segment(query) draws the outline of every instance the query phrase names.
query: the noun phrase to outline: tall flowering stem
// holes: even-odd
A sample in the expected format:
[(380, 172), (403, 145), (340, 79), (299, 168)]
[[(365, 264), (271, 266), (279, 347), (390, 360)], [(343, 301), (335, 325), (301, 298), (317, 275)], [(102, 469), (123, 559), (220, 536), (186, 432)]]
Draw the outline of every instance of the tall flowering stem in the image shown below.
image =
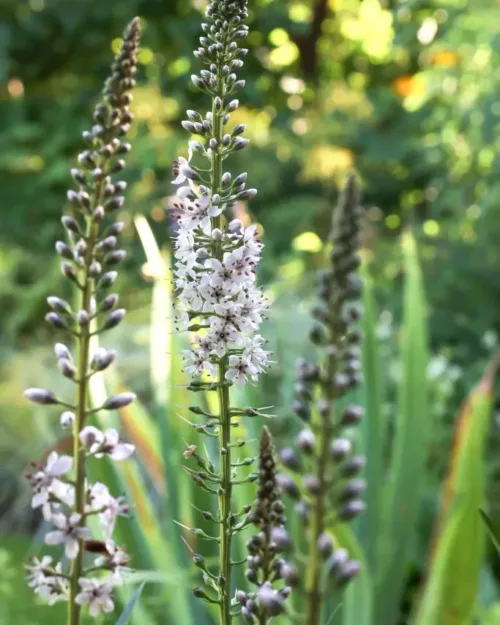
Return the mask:
[[(52, 566), (48, 556), (29, 567), (29, 581), (37, 593), (51, 601), (68, 600), (68, 625), (79, 625), (81, 605), (88, 604), (92, 616), (113, 610), (112, 591), (121, 578), (127, 559), (125, 552), (114, 544), (112, 535), (117, 515), (127, 515), (128, 507), (121, 498), (115, 499), (103, 483), (90, 484), (87, 478), (87, 460), (106, 456), (114, 460), (126, 459), (134, 450), (134, 446), (121, 442), (117, 430), (102, 431), (87, 424), (88, 417), (96, 411), (89, 408), (89, 382), (92, 376), (108, 368), (115, 359), (116, 351), (102, 348), (91, 351), (91, 338), (118, 325), (125, 316), (125, 309), (117, 308), (118, 295), (108, 293), (117, 276), (116, 267), (125, 259), (126, 251), (117, 248), (118, 238), (124, 226), (123, 222), (106, 223), (124, 203), (125, 181), (113, 179), (125, 166), (124, 158), (131, 146), (123, 140), (133, 122), (129, 107), (137, 69), (137, 54), (139, 39), (139, 21), (136, 17), (127, 27), (121, 48), (113, 63), (111, 76), (107, 79), (101, 100), (95, 108), (93, 129), (82, 134), (88, 147), (78, 156), (79, 166), (70, 172), (78, 188), (69, 190), (67, 196), (73, 215), (63, 217), (62, 221), (67, 233), (67, 242), (57, 241), (56, 250), (63, 259), (61, 272), (76, 288), (77, 310), (59, 297), (48, 297), (48, 304), (53, 310), (46, 315), (47, 322), (73, 339), (76, 345), (75, 359), (66, 344), (56, 343), (55, 352), (61, 374), (76, 385), (75, 403), (65, 402), (46, 389), (32, 388), (24, 392), (27, 398), (37, 403), (61, 405), (67, 408), (61, 416), (61, 427), (73, 429), (73, 457), (51, 454), (45, 467), (37, 466), (37, 471), (28, 477), (35, 492), (32, 503), (35, 508), (41, 507), (46, 520), (51, 521), (57, 528), (45, 536), (46, 544), (64, 544), (66, 557), (70, 562), (69, 572), (64, 572), (62, 562)], [(108, 398), (101, 409), (114, 410), (130, 403), (135, 398), (130, 392)], [(99, 519), (102, 536), (94, 538), (86, 522), (94, 514)], [(92, 567), (85, 569), (85, 552), (97, 555)]]
[(230, 220), (229, 213), (235, 202), (253, 198), (257, 190), (246, 188), (246, 172), (234, 177), (224, 170), (224, 162), (234, 152), (245, 148), (249, 141), (241, 136), (246, 126), (239, 124), (228, 130), (230, 115), (240, 104), (233, 96), (245, 85), (234, 73), (242, 67), (247, 50), (237, 46), (247, 35), (248, 29), (243, 22), (247, 15), (247, 0), (212, 0), (206, 11), (208, 22), (202, 25), (204, 34), (194, 55), (207, 67), (192, 77), (193, 83), (212, 99), (211, 110), (203, 114), (190, 110), (182, 126), (203, 141), (190, 140), (188, 159), (181, 157), (174, 163), (174, 184), (178, 185), (178, 230), (175, 244), (176, 270), (175, 274), (180, 320), (183, 328), (195, 332), (192, 349), (185, 351), (185, 372), (195, 377), (188, 387), (194, 391), (216, 392), (218, 396), (218, 414), (210, 415), (194, 407), (190, 411), (205, 418), (204, 425), (192, 424), (198, 431), (219, 440), (220, 464), (217, 471), (198, 455), (187, 450), (185, 456), (194, 458), (203, 471), (187, 470), (200, 487), (218, 496), (218, 510), (214, 522), (220, 525), (218, 536), (220, 567), (217, 574), (205, 573), (205, 580), (216, 593), (215, 599), (198, 588), (194, 593), (208, 601), (219, 604), (221, 625), (227, 625), (232, 621), (231, 550), (232, 536), (246, 525), (246, 521), (238, 522), (232, 507), (232, 492), (235, 485), (258, 478), (255, 473), (241, 480), (234, 479), (238, 467), (250, 465), (250, 458), (240, 462), (234, 459), (234, 449), (243, 445), (244, 441), (232, 442), (231, 429), (241, 417), (259, 416), (259, 410), (252, 408), (238, 409), (230, 405), (230, 386), (256, 379), (266, 369), (268, 353), (262, 348), (264, 340), (257, 332), (267, 305), (255, 282), (255, 273), (262, 247), (255, 226), (246, 227), (237, 219)]
[(364, 458), (353, 454), (351, 439), (345, 434), (362, 419), (363, 413), (361, 406), (347, 404), (339, 411), (339, 399), (361, 383), (359, 343), (362, 335), (355, 327), (362, 310), (355, 304), (361, 294), (361, 281), (356, 272), (359, 266), (360, 222), (361, 214), (356, 180), (352, 176), (348, 182), (334, 215), (334, 221), (330, 239), (333, 245), (330, 268), (321, 276), (320, 298), (321, 302), (312, 312), (318, 323), (312, 329), (310, 339), (324, 352), (320, 366), (302, 361), (298, 363), (294, 407), (296, 414), (309, 424), (299, 434), (296, 441), (299, 454), (292, 448), (282, 449), (281, 462), (292, 472), (302, 474), (302, 488), (287, 473), (280, 478), (283, 489), (300, 500), (296, 507), (307, 529), (308, 545), (304, 574), (305, 589), (307, 596), (307, 610), (302, 622), (306, 625), (317, 625), (321, 623), (323, 606), (332, 591), (350, 581), (359, 571), (359, 562), (350, 561), (345, 549), (335, 549), (332, 537), (326, 531), (336, 523), (352, 520), (363, 511), (364, 505), (360, 498), (366, 484), (358, 477), (364, 466)]

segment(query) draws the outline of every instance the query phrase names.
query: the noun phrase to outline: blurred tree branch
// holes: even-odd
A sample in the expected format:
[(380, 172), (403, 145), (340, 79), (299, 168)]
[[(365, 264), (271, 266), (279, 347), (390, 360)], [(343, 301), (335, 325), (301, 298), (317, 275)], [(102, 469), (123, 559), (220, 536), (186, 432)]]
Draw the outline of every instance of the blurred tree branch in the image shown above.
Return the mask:
[(321, 35), (322, 25), (328, 13), (328, 0), (318, 0), (315, 6), (309, 34), (292, 35), (292, 39), (299, 49), (301, 67), (306, 77), (316, 82), (319, 78), (318, 73), (318, 42)]

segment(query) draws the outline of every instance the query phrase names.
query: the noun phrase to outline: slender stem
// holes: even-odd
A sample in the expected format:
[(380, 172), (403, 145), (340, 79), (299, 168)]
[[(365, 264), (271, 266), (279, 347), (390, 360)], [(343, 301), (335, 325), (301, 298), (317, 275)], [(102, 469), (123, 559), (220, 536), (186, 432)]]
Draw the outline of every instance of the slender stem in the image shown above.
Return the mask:
[[(86, 461), (85, 450), (80, 446), (79, 433), (83, 429), (87, 412), (89, 383), (88, 370), (91, 333), (89, 325), (83, 326), (77, 341), (77, 389), (75, 418), (73, 426), (73, 453), (75, 473), (75, 503), (73, 512), (81, 515), (80, 526), (86, 526), (85, 503)], [(94, 248), (98, 235), (99, 226), (88, 216), (86, 230), (86, 238), (88, 246), (88, 253), (87, 262), (82, 270), (83, 286), (79, 300), (79, 310), (89, 311), (94, 284), (94, 280), (89, 276), (89, 268)], [(80, 540), (78, 555), (72, 562), (70, 572), (70, 582), (68, 612), (68, 625), (80, 625), (80, 605), (76, 603), (76, 596), (78, 592), (78, 581), (83, 573), (84, 543)], [(97, 205), (100, 197), (101, 187), (99, 184), (96, 189), (96, 198), (95, 205)]]
[[(224, 384), (219, 391), (219, 396), (222, 424), (220, 428), (221, 478), (221, 486), (219, 498), (219, 506), (221, 511), (220, 540), (220, 577), (224, 579), (220, 607), (221, 625), (229, 625), (231, 621), (231, 551), (232, 529), (230, 522), (232, 507), (231, 457), (230, 436), (229, 397), (229, 389)], [(219, 365), (219, 380), (224, 381), (227, 366), (227, 357), (223, 357)]]
[[(323, 605), (323, 597), (321, 587), (321, 579), (322, 561), (318, 546), (319, 538), (324, 531), (327, 507), (329, 456), (329, 447), (334, 431), (334, 418), (333, 413), (325, 417), (320, 416), (319, 411), (315, 410), (313, 414), (313, 424), (317, 435), (318, 453), (316, 457), (316, 477), (319, 483), (319, 492), (314, 501), (311, 517), (306, 582), (307, 594), (307, 617), (305, 621), (308, 625), (320, 625)], [(325, 368), (325, 383), (321, 385), (321, 395), (323, 399), (333, 406), (334, 394), (333, 380), (336, 368), (336, 356), (328, 356)]]
[[(230, 394), (229, 389), (226, 385), (226, 374), (228, 367), (228, 359), (227, 355), (219, 359), (218, 370), (220, 387), (218, 392), (220, 417), (219, 444), (221, 457), (220, 472), (219, 507), (221, 514), (219, 539), (219, 578), (221, 582), (220, 591), (220, 625), (230, 625), (232, 620), (231, 611), (231, 557), (232, 527), (230, 521), (232, 511), (231, 438)], [(217, 109), (214, 98), (212, 109), (213, 134), (220, 147), (212, 151), (212, 195), (220, 192), (222, 184), (222, 157), (219, 152), (223, 134), (221, 109)], [(222, 247), (219, 242), (214, 242), (213, 249), (214, 257), (221, 261), (223, 254)], [(219, 96), (223, 102), (225, 88), (223, 80), (219, 79), (217, 89)], [(221, 224), (221, 216), (212, 219), (212, 228), (219, 228)], [(222, 76), (220, 70), (217, 75)]]

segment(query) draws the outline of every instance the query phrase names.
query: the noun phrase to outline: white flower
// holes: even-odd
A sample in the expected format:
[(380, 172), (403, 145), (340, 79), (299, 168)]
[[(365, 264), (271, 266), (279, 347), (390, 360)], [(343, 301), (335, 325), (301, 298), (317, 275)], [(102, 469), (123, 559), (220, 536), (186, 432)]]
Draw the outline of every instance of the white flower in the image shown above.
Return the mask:
[(90, 503), (89, 510), (98, 511), (98, 516), (106, 539), (109, 539), (113, 532), (116, 520), (118, 516), (128, 516), (130, 507), (125, 501), (123, 496), (116, 498), (111, 495), (106, 485), (96, 481), (88, 490), (88, 499)]
[(194, 201), (190, 201), (187, 197), (183, 199), (182, 211), (182, 215), (179, 222), (181, 227), (190, 230), (199, 227), (205, 230), (210, 228), (210, 219), (216, 217), (222, 213), (222, 209), (217, 205), (212, 205), (210, 194), (204, 194)]
[(46, 544), (53, 545), (64, 544), (66, 557), (71, 560), (77, 557), (79, 550), (79, 542), (83, 540), (87, 540), (91, 538), (91, 533), (89, 529), (80, 525), (81, 515), (77, 513), (73, 513), (68, 517), (63, 514), (59, 513), (52, 516), (52, 520), (54, 524), (58, 529), (48, 533), (45, 537)]
[(171, 183), (175, 185), (180, 185), (185, 183), (188, 179), (187, 175), (192, 169), (188, 160), (182, 156), (177, 158), (179, 172), (176, 178)]
[(27, 566), (28, 573), (27, 577), (29, 587), (36, 587), (44, 583), (47, 576), (47, 569), (51, 566), (52, 562), (52, 557), (45, 554), (40, 561), (37, 557), (32, 558), (32, 564)]
[(239, 344), (241, 340), (241, 336), (233, 325), (226, 323), (221, 319), (215, 317), (211, 319), (211, 323), (209, 335), (210, 340), (214, 343), (214, 348), (216, 353), (219, 357), (223, 357), (226, 353), (230, 343), (234, 343)]
[(115, 579), (121, 579), (122, 575), (133, 570), (126, 566), (128, 565), (129, 558), (128, 554), (121, 548), (116, 546), (112, 540), (106, 540), (106, 547), (107, 555), (99, 556), (95, 559), (95, 566), (106, 568), (112, 570), (115, 577)]
[(76, 596), (75, 600), (79, 605), (89, 604), (89, 612), (91, 616), (96, 617), (100, 615), (101, 611), (108, 614), (114, 610), (114, 603), (111, 597), (114, 585), (114, 580), (111, 575), (103, 580), (95, 578), (79, 578), (79, 584), (81, 588), (81, 592)]
[(108, 429), (103, 432), (93, 426), (87, 426), (80, 432), (79, 437), (82, 444), (89, 449), (89, 454), (99, 458), (107, 455), (112, 459), (117, 461), (125, 459), (129, 457), (135, 452), (135, 445), (120, 442), (119, 435), (115, 429)]
[(73, 459), (69, 456), (59, 456), (56, 452), (52, 452), (49, 456), (45, 467), (30, 477), (30, 482), (35, 494), (32, 500), (32, 507), (35, 508), (42, 506), (48, 502), (51, 494), (63, 484), (58, 478), (71, 470)]
[(62, 576), (62, 565), (60, 562), (50, 571), (43, 571), (43, 563), (49, 566), (52, 560), (49, 556), (45, 556), (40, 563), (38, 560), (33, 567), (28, 567), (28, 569), (37, 569), (37, 573), (29, 576), (29, 584), (37, 595), (52, 605), (59, 601), (68, 599), (69, 591), (69, 582)]
[(186, 363), (183, 370), (189, 375), (200, 376), (206, 370), (211, 376), (215, 377), (216, 373), (216, 366), (210, 362), (208, 355), (205, 350), (183, 350), (183, 356)]
[(257, 377), (258, 369), (242, 356), (231, 355), (229, 358), (229, 368), (226, 373), (226, 380), (235, 381), (240, 386), (249, 380), (247, 376), (255, 380)]

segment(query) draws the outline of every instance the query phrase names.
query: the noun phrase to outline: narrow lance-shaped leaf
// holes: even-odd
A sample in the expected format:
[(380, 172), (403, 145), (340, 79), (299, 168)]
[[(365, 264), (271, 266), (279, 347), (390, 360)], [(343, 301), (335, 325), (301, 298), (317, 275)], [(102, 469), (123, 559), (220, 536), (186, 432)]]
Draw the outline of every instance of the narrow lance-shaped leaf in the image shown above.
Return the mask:
[(385, 512), (380, 530), (380, 553), (379, 560), (381, 567), (377, 572), (377, 580), (375, 624), (394, 625), (398, 622), (401, 597), (404, 588), (411, 548), (418, 516), (430, 421), (427, 393), (426, 367), (428, 360), (428, 346), (425, 297), (415, 241), (411, 233), (406, 233), (402, 241), (405, 258), (406, 281), (404, 295), (404, 313), (402, 343), (402, 377), (398, 394), (396, 427)]
[(377, 327), (377, 313), (373, 282), (369, 273), (369, 268), (365, 263), (362, 268), (364, 313), (362, 321), (363, 335), (362, 356), (363, 374), (364, 378), (362, 387), (363, 401), (366, 417), (360, 425), (360, 439), (363, 453), (366, 459), (366, 465), (364, 475), (367, 485), (365, 498), (367, 507), (365, 514), (359, 517), (356, 527), (358, 536), (366, 554), (366, 559), (371, 568), (375, 568), (378, 561), (377, 554), (379, 535), (379, 525), (382, 521), (382, 491), (383, 487), (382, 456), (385, 446), (386, 428), (383, 422), (383, 399), (382, 368), (376, 331)]

